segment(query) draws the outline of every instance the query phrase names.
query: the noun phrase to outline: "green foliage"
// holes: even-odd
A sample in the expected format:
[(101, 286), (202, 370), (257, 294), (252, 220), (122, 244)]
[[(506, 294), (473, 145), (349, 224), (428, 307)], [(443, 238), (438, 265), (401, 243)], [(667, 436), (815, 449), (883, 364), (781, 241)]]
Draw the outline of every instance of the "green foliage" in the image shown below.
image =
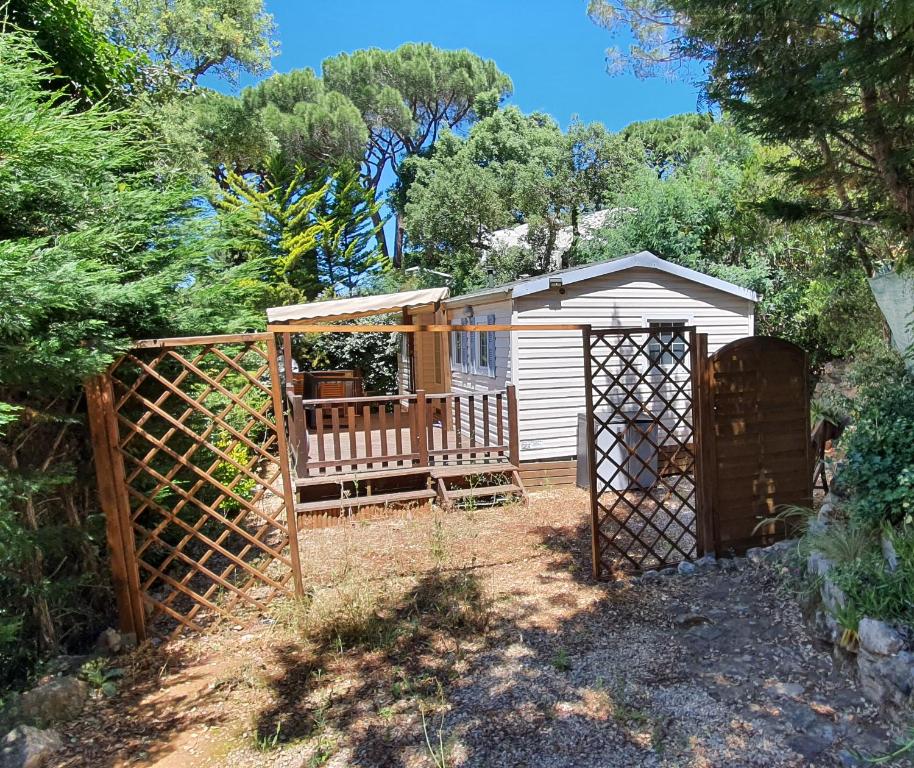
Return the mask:
[(46, 59), (54, 63), (54, 71), (43, 73), (48, 86), (53, 89), (66, 87), (73, 96), (88, 101), (95, 101), (103, 97), (119, 98), (118, 89), (134, 80), (137, 61), (128, 51), (108, 41), (97, 27), (96, 20), (89, 8), (80, 0), (7, 0), (2, 7), (6, 25), (32, 33), (33, 43)]
[(910, 439), (914, 431), (914, 376), (905, 370), (902, 361), (897, 358), (884, 359), (864, 373), (868, 382), (861, 387), (853, 423), (840, 443), (847, 457), (839, 477), (839, 483), (852, 494), (852, 516), (861, 522), (878, 525), (885, 521), (897, 523), (914, 512), (914, 442)]
[(202, 211), (195, 190), (176, 168), (163, 166), (146, 118), (130, 108), (114, 113), (99, 105), (89, 107), (42, 89), (50, 76), (32, 37), (10, 31), (0, 35), (0, 267), (0, 579), (0, 685), (23, 678), (36, 658), (85, 643), (106, 620), (111, 607), (103, 561), (104, 534), (100, 516), (83, 493), (92, 476), (80, 391), (84, 379), (100, 372), (134, 338), (248, 329), (263, 320), (246, 309), (263, 289), (259, 263), (233, 267), (220, 222)]
[[(400, 343), (399, 335), (388, 333), (329, 334), (309, 334), (299, 337), (300, 346), (296, 350), (296, 358), (304, 363), (306, 368), (326, 369), (357, 368), (362, 370), (366, 391), (371, 393), (388, 394), (397, 392), (397, 355)], [(397, 319), (374, 316), (351, 321), (355, 323), (372, 324), (395, 321)]]
[[(640, 155), (639, 148), (607, 132), (600, 124), (575, 124), (564, 134), (554, 120), (543, 114), (524, 115), (515, 107), (507, 107), (475, 123), (465, 140), (449, 132), (439, 139), (433, 150), (404, 163), (399, 195), (410, 245), (418, 250), (419, 259), (427, 266), (458, 274), (457, 290), (473, 285), (472, 264), (460, 264), (471, 255), (486, 251), (505, 264), (518, 258), (519, 254), (499, 256), (490, 239), (491, 232), (513, 224), (530, 223), (529, 250), (533, 256), (530, 273), (542, 273), (550, 268), (559, 229), (575, 225), (580, 214), (604, 207), (615, 199), (615, 190), (626, 184), (635, 171)], [(497, 273), (506, 269), (494, 267)]]
[(790, 0), (772, 4), (724, 4), (710, 0), (590, 0), (591, 18), (612, 30), (631, 29), (636, 41), (625, 55), (617, 49), (610, 50), (611, 69), (628, 64), (641, 75), (694, 60), (705, 68), (705, 94), (743, 127), (766, 141), (790, 143), (797, 155), (781, 168), (792, 183), (805, 189), (806, 198), (789, 205), (795, 215), (832, 218), (846, 228), (859, 263), (871, 275), (878, 261), (909, 262), (914, 240), (914, 176), (911, 172), (910, 148), (914, 142), (914, 88), (914, 60), (906, 54), (914, 40), (914, 13), (909, 3), (876, 3), (864, 0), (839, 5), (825, 0)]
[(85, 0), (108, 35), (119, 46), (141, 54), (146, 81), (157, 88), (172, 88), (195, 84), (207, 72), (234, 82), (241, 72), (255, 74), (265, 71), (277, 46), (271, 38), (274, 31), (273, 19), (264, 9), (263, 0), (128, 0)]
[(874, 545), (865, 553), (854, 559), (837, 564), (830, 572), (830, 578), (845, 594), (850, 612), (859, 618), (864, 616), (891, 622), (899, 622), (909, 626), (914, 625), (914, 523), (910, 514), (899, 528), (886, 526), (884, 534), (892, 544), (899, 562), (895, 570), (888, 569), (879, 545)]

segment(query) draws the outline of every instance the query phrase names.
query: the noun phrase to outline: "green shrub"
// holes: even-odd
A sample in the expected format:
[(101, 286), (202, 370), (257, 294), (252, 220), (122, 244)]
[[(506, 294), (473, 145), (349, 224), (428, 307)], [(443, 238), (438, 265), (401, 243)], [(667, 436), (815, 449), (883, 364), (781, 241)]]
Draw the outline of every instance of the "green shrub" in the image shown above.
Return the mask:
[(846, 594), (848, 611), (858, 618), (864, 616), (887, 621), (900, 622), (909, 626), (914, 625), (914, 525), (910, 516), (899, 529), (886, 526), (885, 533), (895, 550), (898, 561), (895, 571), (889, 571), (880, 547), (875, 547), (865, 554), (853, 560), (836, 564), (830, 575), (831, 580)]
[(853, 424), (842, 441), (847, 463), (840, 473), (840, 485), (849, 491), (851, 498), (851, 516), (863, 524), (879, 525), (885, 521), (895, 524), (914, 511), (914, 405), (914, 377), (905, 371), (899, 358), (878, 361), (864, 376), (866, 380), (861, 383), (859, 403)]

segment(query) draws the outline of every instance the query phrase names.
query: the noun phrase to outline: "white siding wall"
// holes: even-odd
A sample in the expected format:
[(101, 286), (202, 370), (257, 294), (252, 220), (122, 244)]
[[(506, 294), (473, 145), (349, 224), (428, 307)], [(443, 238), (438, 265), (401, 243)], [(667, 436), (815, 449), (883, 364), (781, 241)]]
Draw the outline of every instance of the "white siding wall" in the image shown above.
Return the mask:
[[(495, 376), (491, 377), (484, 372), (465, 372), (447, 359), (446, 364), (450, 366), (451, 383), (450, 390), (455, 393), (465, 393), (504, 389), (507, 383), (513, 383), (511, 345), (511, 334), (506, 331), (496, 331), (495, 336)], [(473, 303), (473, 324), (487, 325), (489, 315), (495, 315), (495, 324), (510, 324), (512, 318), (511, 299), (502, 299), (488, 303)], [(447, 310), (447, 324), (458, 324), (466, 317), (463, 306)], [(482, 425), (481, 401), (476, 406), (477, 433), (481, 441)], [(465, 405), (461, 411), (462, 430), (468, 431), (468, 414)], [(495, 404), (493, 399), (490, 404), (492, 418), (494, 418)], [(507, 405), (505, 402), (504, 418), (507, 431)], [(471, 345), (476, 343), (475, 334), (471, 334)], [(490, 427), (494, 433), (495, 425), (491, 422)], [(449, 346), (453, 350), (453, 340)]]
[[(597, 328), (645, 326), (648, 320), (683, 320), (708, 335), (709, 352), (713, 352), (730, 341), (753, 334), (753, 302), (678, 277), (650, 269), (632, 269), (567, 286), (565, 295), (550, 291), (519, 298), (515, 304), (514, 323), (583, 323)], [(516, 332), (514, 342), (517, 346), (514, 379), (518, 387), (521, 460), (572, 457), (576, 455), (577, 416), (585, 410), (584, 363), (581, 336), (578, 332)]]

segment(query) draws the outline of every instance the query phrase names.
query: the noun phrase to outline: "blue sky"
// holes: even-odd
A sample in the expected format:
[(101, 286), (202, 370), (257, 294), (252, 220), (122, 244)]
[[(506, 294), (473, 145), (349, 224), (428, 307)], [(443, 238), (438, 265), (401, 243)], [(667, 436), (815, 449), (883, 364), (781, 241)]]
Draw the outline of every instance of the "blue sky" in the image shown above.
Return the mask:
[(586, 0), (459, 0), (445, 4), (430, 0), (389, 0), (382, 4), (365, 0), (310, 1), (294, 0), (266, 0), (267, 9), (275, 16), (281, 49), (272, 66), (279, 72), (309, 66), (319, 72), (321, 60), (337, 53), (367, 47), (394, 48), (405, 42), (429, 42), (444, 48), (467, 48), (485, 58), (490, 58), (513, 79), (515, 91), (511, 101), (525, 111), (547, 111), (566, 127), (574, 114), (587, 122), (598, 120), (614, 131), (634, 121), (668, 116), (697, 109), (697, 90), (689, 82), (669, 82), (661, 78), (640, 80), (631, 75), (609, 77), (604, 69), (604, 50), (614, 41), (606, 31), (591, 23), (586, 14)]

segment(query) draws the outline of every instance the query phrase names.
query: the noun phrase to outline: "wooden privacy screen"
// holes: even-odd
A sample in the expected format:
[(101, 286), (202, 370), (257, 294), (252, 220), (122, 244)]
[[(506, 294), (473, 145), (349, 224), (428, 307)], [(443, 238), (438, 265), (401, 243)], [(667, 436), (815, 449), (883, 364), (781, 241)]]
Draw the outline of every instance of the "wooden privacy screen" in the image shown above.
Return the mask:
[(273, 596), (302, 591), (285, 435), (281, 419), (280, 386), (270, 386), (279, 376), (274, 336), (265, 333), (140, 342), (112, 366), (108, 373), (88, 383), (87, 390), (101, 501), (106, 515), (122, 628), (143, 637), (150, 631), (195, 629), (219, 619), (238, 621), (251, 611), (263, 613)]
[(674, 326), (648, 329), (585, 330), (584, 339), (590, 482), (593, 535), (593, 576), (600, 579), (621, 568), (652, 569), (693, 558), (699, 549), (700, 467), (696, 445), (696, 409), (692, 403), (699, 372), (700, 343), (693, 328)]
[(790, 342), (770, 337), (749, 337), (727, 344), (709, 358), (707, 378), (710, 424), (709, 432), (713, 482), (709, 522), (718, 554), (741, 554), (749, 547), (763, 545), (783, 536), (783, 526), (770, 525), (756, 532), (759, 521), (775, 514), (781, 505), (812, 506), (813, 458), (811, 444), (808, 369), (806, 352)]

